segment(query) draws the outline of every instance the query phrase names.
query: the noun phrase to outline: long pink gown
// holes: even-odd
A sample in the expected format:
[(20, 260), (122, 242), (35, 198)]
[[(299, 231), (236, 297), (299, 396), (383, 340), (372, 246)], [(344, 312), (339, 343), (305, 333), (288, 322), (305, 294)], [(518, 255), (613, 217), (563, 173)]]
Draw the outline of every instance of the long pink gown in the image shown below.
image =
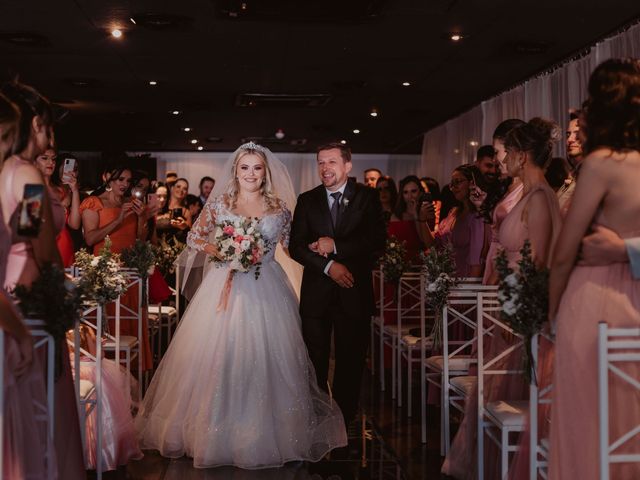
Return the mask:
[[(60, 346), (62, 350), (62, 357), (61, 373), (55, 384), (55, 419), (54, 440), (58, 469), (58, 475), (60, 479), (79, 479), (86, 478), (80, 433), (80, 428), (72, 375), (70, 366), (66, 341), (62, 341)], [(6, 277), (4, 281), (5, 287), (12, 288), (17, 283), (30, 283), (40, 275), (32, 247), (28, 241), (13, 241), (7, 261)], [(11, 194), (16, 169), (21, 165), (29, 164), (28, 161), (14, 156), (5, 165), (3, 172), (4, 176), (0, 191), (0, 197), (8, 211), (15, 212), (19, 204)]]
[[(3, 459), (2, 472), (4, 478), (17, 480), (28, 479), (46, 479), (47, 475), (46, 453), (50, 441), (47, 434), (46, 425), (35, 420), (39, 412), (36, 404), (47, 406), (47, 400), (43, 370), (37, 356), (28, 370), (19, 377), (13, 373), (19, 358), (18, 342), (5, 331), (4, 344), (4, 359), (3, 393), (5, 405), (3, 415), (4, 419), (3, 440)], [(0, 204), (0, 285), (4, 284), (8, 257), (11, 247), (11, 233), (4, 220), (4, 216)], [(3, 288), (0, 288), (0, 294), (10, 303), (11, 299)], [(52, 459), (54, 474), (57, 474), (55, 455)], [(11, 191), (2, 190), (0, 197), (4, 197)], [(52, 445), (48, 450), (53, 451)]]
[[(596, 480), (599, 474), (598, 447), (597, 328), (600, 321), (606, 321), (610, 327), (640, 327), (640, 281), (632, 279), (629, 264), (617, 263), (608, 266), (590, 267), (575, 266), (561, 301), (556, 320), (556, 355), (553, 378), (553, 398), (551, 420), (549, 478), (553, 480), (575, 479), (586, 480)], [(621, 380), (609, 378), (609, 405), (610, 443), (640, 423), (640, 394), (632, 386)], [(617, 480), (640, 479), (640, 463), (612, 465), (609, 478)], [(640, 449), (640, 440), (637, 434), (630, 443), (631, 451), (626, 447), (618, 449), (615, 453), (637, 453)], [(640, 378), (640, 369), (637, 364), (624, 367), (624, 371), (635, 379)], [(640, 236), (640, 231), (617, 231), (623, 239)], [(601, 213), (596, 223), (606, 226), (610, 225)]]
[[(552, 238), (551, 249), (547, 256), (547, 263), (550, 262), (553, 247), (560, 231), (561, 217), (557, 199), (554, 191), (546, 183), (536, 186), (516, 203), (501, 221), (497, 239), (496, 255), (500, 248), (504, 249), (511, 267), (517, 267), (517, 262), (521, 259), (520, 251), (526, 240), (530, 237), (528, 227), (523, 218), (523, 214), (530, 198), (535, 192), (542, 191), (546, 198), (551, 216), (552, 228), (551, 232)], [(442, 468), (442, 472), (460, 479), (477, 479), (477, 410), (475, 402), (477, 389), (468, 397), (473, 400), (465, 405), (465, 416)], [(500, 400), (523, 400), (528, 398), (528, 386), (522, 376), (506, 375), (490, 375), (485, 380), (484, 389), (486, 393), (484, 403)], [(485, 441), (485, 479), (499, 478), (498, 452), (490, 441)], [(492, 337), (491, 342), (485, 342), (485, 358), (489, 360), (502, 352), (513, 340), (499, 335)], [(502, 362), (498, 362), (491, 368), (515, 370), (520, 369), (522, 364), (521, 354), (509, 354)]]

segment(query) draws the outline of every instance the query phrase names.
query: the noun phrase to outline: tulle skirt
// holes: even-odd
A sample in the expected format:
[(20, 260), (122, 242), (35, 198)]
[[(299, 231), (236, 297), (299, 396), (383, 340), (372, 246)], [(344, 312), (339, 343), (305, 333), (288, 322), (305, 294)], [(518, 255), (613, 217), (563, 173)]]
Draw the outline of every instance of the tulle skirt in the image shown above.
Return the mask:
[(318, 388), (314, 371), (302, 338), (297, 298), (280, 265), (272, 260), (262, 265), (260, 277), (255, 279), (253, 272), (234, 274), (226, 310), (218, 307), (229, 271), (225, 268), (214, 268), (207, 273), (191, 302), (149, 388), (136, 422), (143, 448), (156, 449), (164, 456), (175, 458), (185, 455), (191, 456), (195, 467), (231, 465), (249, 469), (276, 467), (290, 461), (318, 461), (331, 449), (346, 445), (347, 441), (343, 417), (337, 404)]

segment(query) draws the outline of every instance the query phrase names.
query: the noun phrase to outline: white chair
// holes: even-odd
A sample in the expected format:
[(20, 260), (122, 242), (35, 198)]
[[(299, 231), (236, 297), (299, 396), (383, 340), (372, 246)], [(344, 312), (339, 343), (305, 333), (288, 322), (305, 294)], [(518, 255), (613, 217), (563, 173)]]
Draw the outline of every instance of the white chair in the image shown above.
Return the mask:
[[(492, 375), (523, 375), (523, 370), (493, 369), (498, 362), (523, 349), (523, 339), (508, 326), (501, 321), (500, 316), (501, 308), (495, 292), (489, 293), (478, 293), (477, 322), (478, 335), (477, 344), (478, 380), (477, 414), (478, 428), (478, 479), (482, 480), (484, 476), (484, 439), (485, 433), (500, 449), (501, 471), (500, 478), (506, 478), (509, 465), (509, 454), (518, 451), (518, 443), (512, 443), (512, 434), (524, 431), (529, 408), (529, 401), (507, 401), (501, 400), (484, 403), (484, 385), (485, 377)], [(516, 338), (514, 342), (490, 360), (485, 360), (483, 341), (486, 335), (496, 335), (501, 329)]]
[(640, 433), (640, 425), (629, 425), (629, 430), (612, 442), (610, 438), (609, 423), (609, 384), (610, 378), (614, 378), (618, 382), (625, 382), (635, 390), (635, 397), (628, 395), (631, 402), (640, 393), (640, 379), (632, 376), (624, 370), (624, 366), (633, 363), (640, 366), (640, 328), (612, 328), (605, 322), (600, 322), (598, 326), (598, 388), (599, 406), (598, 410), (599, 434), (600, 480), (606, 480), (610, 478), (610, 465), (620, 463), (640, 463), (640, 452), (630, 453), (615, 453), (619, 448), (626, 444)]
[[(541, 438), (538, 431), (539, 415), (539, 405), (550, 405), (552, 401), (551, 397), (553, 386), (551, 382), (541, 388), (533, 375), (530, 384), (530, 400), (529, 408), (530, 430), (530, 445), (532, 446), (529, 451), (530, 479), (537, 480), (538, 476), (546, 480), (549, 455), (549, 442), (548, 438)], [(531, 341), (531, 349), (533, 361), (537, 371), (539, 363), (539, 347), (541, 338), (545, 338), (548, 342), (553, 342), (552, 338), (545, 334), (535, 334)]]

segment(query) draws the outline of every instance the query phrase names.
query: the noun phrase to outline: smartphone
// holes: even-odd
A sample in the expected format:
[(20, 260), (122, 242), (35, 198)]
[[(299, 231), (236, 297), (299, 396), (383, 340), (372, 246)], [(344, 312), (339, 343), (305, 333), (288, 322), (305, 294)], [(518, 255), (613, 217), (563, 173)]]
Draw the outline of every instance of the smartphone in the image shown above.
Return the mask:
[(154, 208), (158, 206), (159, 202), (157, 194), (153, 193), (151, 193), (147, 195), (147, 204), (148, 204), (150, 208)]
[(70, 173), (74, 171), (76, 167), (76, 159), (71, 157), (64, 159), (63, 168), (63, 174), (65, 174)]
[(142, 189), (135, 187), (131, 190), (131, 196), (136, 199), (142, 201), (144, 197), (144, 193)]
[(42, 184), (25, 184), (23, 193), (23, 197), (20, 206), (17, 229), (17, 235), (25, 237), (36, 237), (39, 233), (42, 221), (45, 186)]
[(183, 209), (179, 207), (177, 208), (172, 209), (171, 216), (172, 219), (176, 219), (183, 218), (182, 210)]

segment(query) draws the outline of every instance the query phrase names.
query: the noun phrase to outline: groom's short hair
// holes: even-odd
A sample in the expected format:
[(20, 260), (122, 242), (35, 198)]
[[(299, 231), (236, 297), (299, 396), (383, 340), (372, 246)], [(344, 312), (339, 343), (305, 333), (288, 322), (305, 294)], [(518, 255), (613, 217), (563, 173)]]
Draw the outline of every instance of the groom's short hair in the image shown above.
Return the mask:
[(347, 146), (341, 143), (333, 142), (322, 145), (317, 148), (317, 154), (321, 151), (333, 149), (339, 149), (342, 157), (345, 163), (347, 162), (351, 162), (351, 149)]

